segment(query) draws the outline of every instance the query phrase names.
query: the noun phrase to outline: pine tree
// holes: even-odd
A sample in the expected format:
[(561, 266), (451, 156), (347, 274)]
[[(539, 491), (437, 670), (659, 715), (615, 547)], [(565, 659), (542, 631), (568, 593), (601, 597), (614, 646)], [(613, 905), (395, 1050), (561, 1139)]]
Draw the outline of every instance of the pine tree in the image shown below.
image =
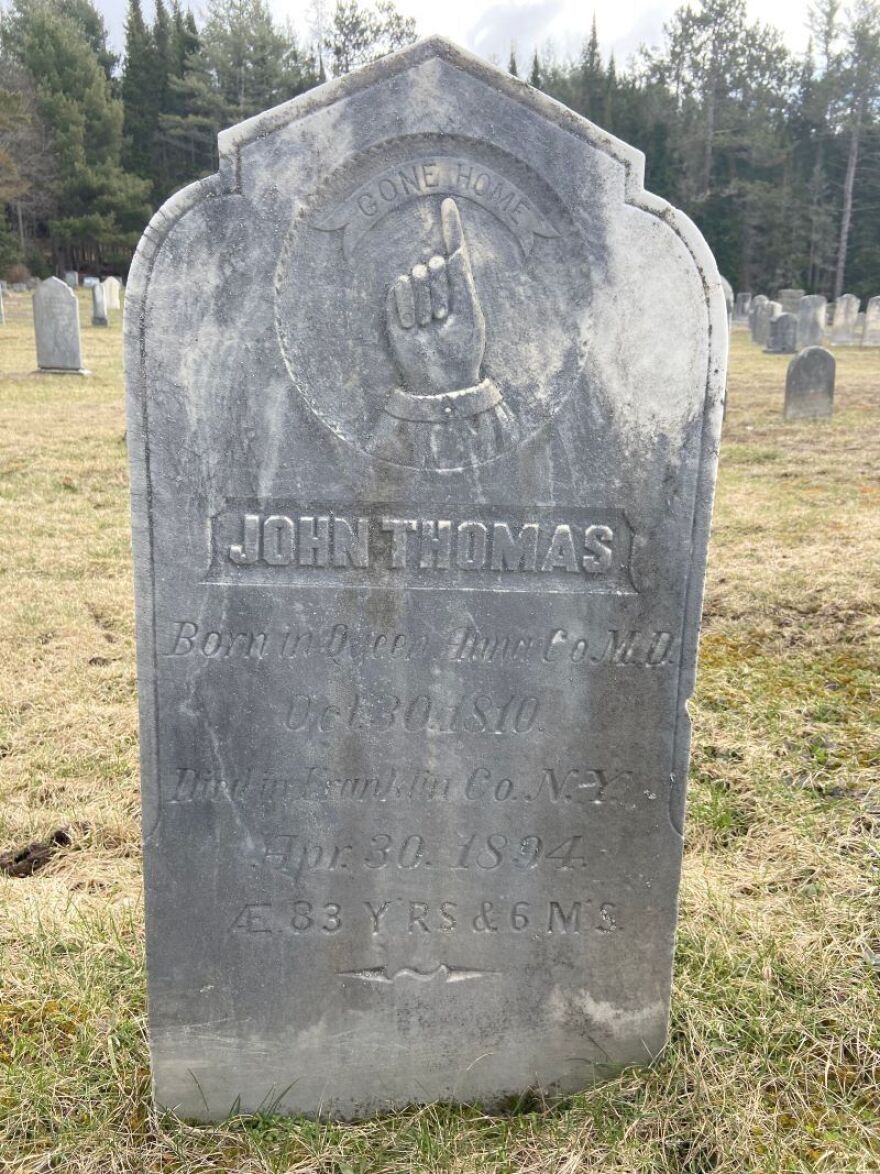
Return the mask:
[(121, 165), (123, 114), (122, 103), (113, 97), (104, 67), (79, 22), (64, 13), (61, 6), (48, 3), (29, 5), (26, 0), (14, 0), (9, 25), (4, 24), (3, 49), (31, 76), (35, 89), (37, 110), (50, 138), (56, 171), (51, 193), (52, 207), (46, 225), (61, 264), (76, 267), (87, 265), (99, 267), (108, 256), (121, 257), (135, 245), (150, 210), (147, 200), (148, 184), (135, 176), (126, 174)]
[(542, 78), (540, 62), (537, 48), (535, 48), (533, 54), (532, 62), (529, 79), (530, 84), (536, 88), (541, 88), (542, 84)]
[(125, 57), (121, 87), (124, 112), (124, 134), (123, 163), (128, 170), (153, 182), (153, 145), (158, 125), (159, 109), (159, 96), (157, 89), (159, 66), (154, 38), (144, 21), (140, 0), (130, 0), (125, 31), (126, 36)]
[(511, 44), (508, 66), (508, 73), (514, 77), (519, 77), (515, 44)]

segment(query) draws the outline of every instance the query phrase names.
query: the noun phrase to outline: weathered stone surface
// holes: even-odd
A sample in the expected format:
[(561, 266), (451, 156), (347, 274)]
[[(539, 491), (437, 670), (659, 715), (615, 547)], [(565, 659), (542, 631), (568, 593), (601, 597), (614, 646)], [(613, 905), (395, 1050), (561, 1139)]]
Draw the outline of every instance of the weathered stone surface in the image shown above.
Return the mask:
[(106, 327), (108, 323), (104, 286), (99, 282), (91, 286), (92, 302), (92, 325)]
[(749, 315), (752, 298), (751, 292), (739, 292), (736, 296), (734, 315), (734, 321), (738, 323), (747, 323), (749, 320)]
[(38, 367), (42, 370), (82, 373), (78, 300), (70, 287), (56, 277), (51, 277), (41, 283), (32, 296), (34, 324)]
[(778, 300), (782, 307), (782, 312), (787, 313), (797, 313), (800, 301), (805, 295), (804, 289), (786, 288), (780, 290), (778, 296)]
[(814, 418), (832, 416), (836, 362), (833, 354), (823, 347), (813, 346), (801, 351), (790, 363), (787, 371), (784, 406), (785, 419)]
[(860, 303), (859, 298), (850, 294), (844, 294), (835, 302), (831, 330), (831, 343), (835, 346), (855, 345), (857, 341), (856, 336), (856, 326)]
[(65, 271), (64, 278), (64, 282), (73, 289), (77, 288), (79, 284), (79, 276), (77, 271)]
[(865, 318), (865, 324), (862, 342), (863, 346), (875, 347), (880, 346), (880, 296), (875, 296), (868, 301)]
[(106, 310), (111, 311), (118, 311), (121, 307), (120, 292), (122, 287), (119, 279), (113, 276), (109, 276), (103, 280), (103, 284)]
[(807, 295), (799, 302), (798, 313), (798, 328), (797, 343), (798, 349), (821, 345), (825, 334), (827, 305), (825, 297), (818, 295)]
[(689, 736), (685, 701), (692, 691), (702, 582), (726, 365), (726, 308), (715, 263), (693, 224), (642, 188), (643, 157), (511, 77), (434, 38), (222, 133), (220, 173), (180, 192), (153, 218), (130, 271), (125, 316), (138, 627), (151, 1043), (157, 1101), (191, 1117), (220, 1118), (235, 1105), (350, 1117), (434, 1098), (491, 1103), (533, 1087), (558, 1096), (656, 1054), (666, 1036)]
[(767, 349), (768, 353), (795, 353), (797, 349), (797, 340), (798, 318), (793, 314), (784, 312), (769, 322), (769, 335)]
[(3, 292), (4, 291), (0, 290), (0, 325), (5, 324), (5, 310), (3, 296)]

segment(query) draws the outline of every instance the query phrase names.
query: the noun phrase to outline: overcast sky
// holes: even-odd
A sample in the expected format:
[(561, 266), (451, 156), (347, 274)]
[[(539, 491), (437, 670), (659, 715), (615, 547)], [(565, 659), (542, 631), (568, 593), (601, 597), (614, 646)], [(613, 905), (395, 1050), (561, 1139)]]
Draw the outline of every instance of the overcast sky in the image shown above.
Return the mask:
[[(491, 0), (398, 0), (398, 8), (416, 18), (419, 34), (440, 33), (486, 58), (506, 63), (512, 41), (516, 43), (519, 60), (524, 63), (530, 59), (535, 45), (541, 50), (549, 40), (560, 58), (577, 51), (589, 31), (590, 21), (595, 10), (601, 47), (605, 57), (613, 50), (621, 64), (644, 43), (658, 43), (664, 22), (679, 5), (679, 0), (557, 0), (521, 0), (507, 3)], [(776, 25), (792, 49), (802, 50), (806, 43), (805, 21), (806, 0), (775, 0), (771, 6), (759, 0), (747, 0), (751, 16)], [(308, 38), (310, 0), (269, 0), (278, 18), (290, 19), (302, 37)], [(106, 18), (115, 48), (123, 48), (123, 26), (127, 0), (95, 0)], [(189, 2), (198, 18), (201, 8), (199, 0)], [(151, 15), (152, 0), (144, 0), (145, 15)], [(324, 0), (329, 9), (333, 0)]]

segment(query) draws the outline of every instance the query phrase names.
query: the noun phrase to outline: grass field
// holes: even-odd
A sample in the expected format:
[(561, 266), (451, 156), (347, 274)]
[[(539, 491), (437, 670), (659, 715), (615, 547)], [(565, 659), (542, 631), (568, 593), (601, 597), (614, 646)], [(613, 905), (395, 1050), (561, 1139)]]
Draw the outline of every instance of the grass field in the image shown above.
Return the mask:
[(0, 851), (18, 849), (65, 826), (71, 841), (30, 877), (0, 877), (0, 1170), (5, 1172), (286, 1171), (344, 1174), (421, 1171), (573, 1173), (577, 1171), (880, 1171), (880, 351), (840, 350), (834, 420), (785, 424), (781, 412), (786, 356), (765, 356), (739, 331), (734, 339), (694, 719), (690, 804), (670, 1043), (652, 1071), (635, 1071), (553, 1109), (526, 1105), (523, 1114), (490, 1118), (477, 1111), (435, 1106), (352, 1126), (250, 1117), (196, 1128), (151, 1110), (145, 1023), (134, 652), (119, 314), (104, 331), (89, 326), (88, 297), (81, 293), (84, 357), (92, 378), (36, 376), (29, 296), (9, 295), (0, 349)]

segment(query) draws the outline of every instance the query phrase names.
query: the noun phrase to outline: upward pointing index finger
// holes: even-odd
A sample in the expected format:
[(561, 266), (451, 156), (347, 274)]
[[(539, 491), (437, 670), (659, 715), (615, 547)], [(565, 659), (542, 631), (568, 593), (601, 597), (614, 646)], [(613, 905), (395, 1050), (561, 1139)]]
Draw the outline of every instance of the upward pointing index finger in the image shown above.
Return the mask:
[(461, 250), (466, 253), (466, 246), (460, 214), (454, 199), (449, 197), (443, 200), (441, 207), (441, 224), (444, 246), (448, 257)]

